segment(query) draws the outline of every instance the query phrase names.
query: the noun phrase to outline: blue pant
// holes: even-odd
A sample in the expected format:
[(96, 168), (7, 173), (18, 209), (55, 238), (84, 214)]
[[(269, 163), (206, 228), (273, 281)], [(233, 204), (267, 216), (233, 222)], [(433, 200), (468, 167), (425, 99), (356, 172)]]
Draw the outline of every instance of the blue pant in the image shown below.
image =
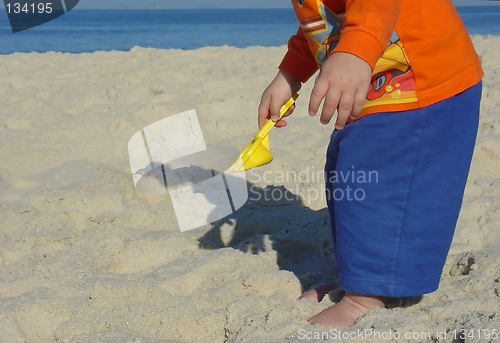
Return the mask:
[(393, 297), (421, 295), (437, 289), (444, 264), (450, 247), (461, 205), (477, 133), (481, 87), (480, 83), (457, 95), (422, 109), (396, 113), (381, 113), (369, 115), (349, 124), (342, 131), (333, 131), (328, 149), (325, 169), (327, 202), (330, 215), (333, 240), (336, 255), (340, 287), (347, 291), (362, 294)]

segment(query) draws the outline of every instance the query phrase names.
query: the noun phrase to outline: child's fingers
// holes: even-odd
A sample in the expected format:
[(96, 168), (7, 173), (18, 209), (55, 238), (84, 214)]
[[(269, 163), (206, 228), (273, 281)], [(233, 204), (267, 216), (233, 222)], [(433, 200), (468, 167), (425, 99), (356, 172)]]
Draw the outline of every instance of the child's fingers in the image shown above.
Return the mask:
[(261, 100), (260, 104), (258, 108), (258, 124), (259, 128), (261, 128), (269, 118), (270, 114), (270, 99), (269, 97), (265, 97), (263, 96)]
[(293, 104), (285, 113), (280, 120), (276, 123), (276, 127), (282, 128), (280, 127), (285, 127), (287, 124), (286, 120), (282, 119), (286, 117), (287, 117), (292, 114), (295, 108), (295, 104)]
[(341, 96), (339, 92), (331, 88), (330, 89), (330, 90), (325, 98), (325, 100), (323, 106), (322, 113), (320, 118), (320, 122), (325, 125), (329, 123), (334, 114), (338, 107)]
[(275, 126), (279, 128), (281, 128), (287, 126), (287, 122), (284, 120), (279, 120), (276, 124)]
[(342, 130), (344, 127), (349, 117), (352, 114), (354, 106), (354, 96), (350, 93), (342, 93), (337, 110), (338, 114), (335, 126), (336, 130)]
[(278, 120), (280, 116), (280, 112), (283, 105), (288, 99), (289, 98), (284, 98), (278, 97), (274, 96), (276, 97), (273, 97), (269, 107), (270, 117), (273, 121), (278, 121)]
[(317, 114), (320, 105), (322, 100), (327, 94), (329, 86), (328, 82), (324, 82), (320, 74), (316, 80), (315, 84), (311, 92), (310, 100), (308, 109), (309, 115), (313, 116)]
[(358, 117), (362, 110), (364, 106), (366, 98), (366, 92), (360, 91), (358, 90), (355, 95), (353, 108), (350, 116), (354, 119)]
[[(259, 106), (258, 111), (258, 119), (259, 129), (263, 126), (269, 118), (273, 119), (275, 122), (279, 118), (280, 112), (282, 106), (285, 101), (277, 100), (276, 96), (275, 98), (268, 97), (263, 97)], [(283, 117), (289, 116), (293, 111), (295, 109), (295, 105), (292, 105), (286, 112)], [(279, 120), (276, 124), (277, 127), (284, 127), (287, 123), (283, 120)]]

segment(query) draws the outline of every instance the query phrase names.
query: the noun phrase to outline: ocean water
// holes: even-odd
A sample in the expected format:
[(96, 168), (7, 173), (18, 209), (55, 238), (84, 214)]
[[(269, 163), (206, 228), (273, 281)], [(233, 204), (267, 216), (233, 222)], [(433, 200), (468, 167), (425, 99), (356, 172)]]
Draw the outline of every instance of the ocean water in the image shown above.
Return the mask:
[[(239, 47), (259, 46), (278, 46), (286, 44), (288, 39), (297, 29), (297, 23), (292, 9), (255, 9), (251, 10), (74, 10), (55, 20), (32, 29), (12, 34), (6, 12), (0, 10), (0, 54), (8, 54), (16, 52), (37, 52), (56, 51), (73, 53), (116, 50), (126, 51), (135, 46), (163, 48), (195, 49), (206, 46), (218, 46), (227, 45)], [(457, 7), (470, 34), (491, 34), (500, 35), (500, 6), (480, 6), (476, 7)]]

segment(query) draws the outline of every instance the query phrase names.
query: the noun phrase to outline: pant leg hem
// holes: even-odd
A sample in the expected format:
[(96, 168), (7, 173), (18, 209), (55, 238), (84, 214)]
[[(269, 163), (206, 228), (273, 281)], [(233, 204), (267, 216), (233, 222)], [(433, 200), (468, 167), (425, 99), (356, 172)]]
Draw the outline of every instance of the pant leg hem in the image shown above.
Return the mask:
[(438, 288), (440, 279), (438, 278), (429, 278), (414, 280), (410, 280), (389, 282), (385, 280), (362, 279), (350, 277), (340, 274), (339, 277), (339, 282), (340, 288), (346, 291), (358, 294), (391, 297), (400, 297), (417, 296), (433, 292)]

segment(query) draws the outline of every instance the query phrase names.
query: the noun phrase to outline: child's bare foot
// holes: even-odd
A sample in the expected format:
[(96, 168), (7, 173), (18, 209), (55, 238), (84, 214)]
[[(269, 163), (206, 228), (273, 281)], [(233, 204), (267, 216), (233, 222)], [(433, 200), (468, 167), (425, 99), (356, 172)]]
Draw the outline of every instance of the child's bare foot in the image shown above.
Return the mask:
[(359, 318), (371, 310), (378, 307), (384, 307), (385, 303), (385, 297), (371, 296), (362, 295), (346, 292), (344, 298), (338, 303), (326, 309), (309, 319), (309, 324), (317, 324), (340, 327), (349, 327), (355, 323)]
[(321, 302), (325, 295), (332, 291), (333, 290), (338, 288), (339, 287), (338, 282), (331, 282), (333, 283), (328, 283), (315, 288), (309, 290), (303, 293), (302, 294), (297, 300), (305, 299), (317, 302)]

